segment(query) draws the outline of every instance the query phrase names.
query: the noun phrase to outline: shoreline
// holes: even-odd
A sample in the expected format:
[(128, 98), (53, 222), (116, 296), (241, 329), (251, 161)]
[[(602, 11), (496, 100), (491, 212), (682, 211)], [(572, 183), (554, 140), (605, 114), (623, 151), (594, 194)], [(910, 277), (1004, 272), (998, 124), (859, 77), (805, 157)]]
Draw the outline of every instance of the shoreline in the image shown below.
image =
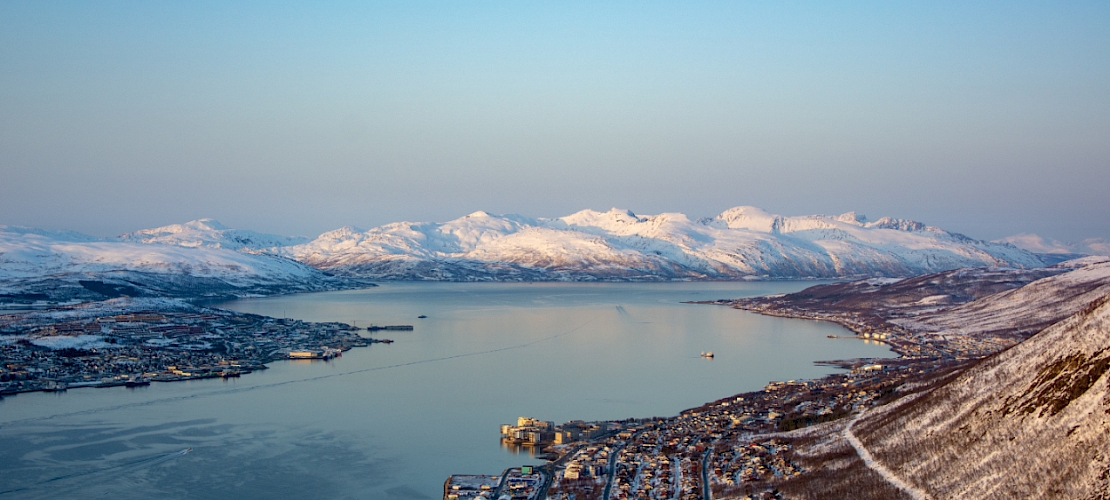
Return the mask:
[[(648, 495), (653, 489), (664, 488), (663, 497), (709, 498), (707, 489), (718, 495), (744, 491), (770, 495), (783, 482), (806, 471), (793, 450), (790, 431), (839, 422), (870, 408), (892, 401), (951, 372), (961, 371), (986, 355), (955, 355), (943, 345), (917, 343), (914, 338), (917, 333), (901, 327), (883, 328), (831, 314), (808, 311), (789, 311), (743, 307), (732, 300), (714, 301), (692, 301), (683, 303), (727, 306), (768, 316), (833, 322), (857, 334), (851, 338), (888, 344), (899, 357), (814, 361), (820, 365), (834, 366), (847, 371), (811, 380), (771, 381), (761, 390), (735, 394), (681, 411), (676, 416), (587, 423), (616, 429), (608, 436), (563, 444), (539, 443), (539, 449), (550, 456), (545, 464), (537, 467), (550, 476), (542, 490), (527, 498), (567, 499), (574, 495), (592, 495), (603, 489), (606, 500), (633, 498), (628, 494)], [(600, 463), (606, 464), (589, 476), (582, 476), (582, 464)], [(749, 468), (735, 468), (742, 460)]]
[(340, 322), (304, 322), (197, 306), (178, 300), (152, 299), (116, 299), (62, 309), (0, 315), (0, 352), (6, 362), (0, 368), (0, 396), (31, 392), (62, 392), (72, 388), (94, 387), (141, 386), (156, 382), (173, 382), (214, 378), (233, 378), (268, 368), (266, 364), (281, 360), (312, 359), (327, 360), (353, 348), (393, 341), (361, 336), (362, 329)]

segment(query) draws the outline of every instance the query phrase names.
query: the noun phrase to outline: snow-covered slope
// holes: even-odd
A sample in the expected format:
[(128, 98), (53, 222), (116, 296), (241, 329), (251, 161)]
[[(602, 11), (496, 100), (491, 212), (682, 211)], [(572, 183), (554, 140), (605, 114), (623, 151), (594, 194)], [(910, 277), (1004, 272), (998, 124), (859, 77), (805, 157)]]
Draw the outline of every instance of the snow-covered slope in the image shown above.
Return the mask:
[(1017, 247), (1031, 252), (1045, 254), (1110, 255), (1110, 242), (1100, 238), (1090, 238), (1077, 243), (1066, 243), (1055, 240), (1049, 240), (1034, 234), (1023, 233), (996, 240), (1000, 243), (1009, 243)]
[(1073, 314), (1090, 303), (1110, 293), (1110, 258), (1095, 256), (1070, 261), (1057, 265), (1073, 267), (1071, 271), (1037, 280), (1018, 288), (1004, 291), (966, 303), (932, 313), (891, 320), (895, 323), (912, 330), (930, 332), (939, 335), (1010, 337), (1019, 340)]
[(251, 253), (266, 253), (275, 251), (279, 247), (299, 244), (307, 242), (309, 238), (299, 237), (290, 237), (229, 228), (212, 219), (205, 218), (181, 224), (175, 224), (156, 228), (140, 230), (120, 236), (120, 240), (152, 244), (163, 244), (190, 247), (224, 248)]
[[(617, 208), (604, 213), (587, 209), (562, 218), (542, 219), (479, 212), (445, 223), (394, 223), (364, 231), (349, 226), (322, 234), (313, 241), (227, 228), (211, 218), (128, 233), (118, 238), (97, 238), (75, 233), (0, 226), (0, 295), (50, 292), (51, 297), (90, 293), (187, 295), (263, 293), (334, 288), (342, 278), (441, 280), (623, 280), (902, 277), (965, 267), (996, 266), (1030, 268), (1044, 265), (1036, 256), (1010, 245), (980, 241), (912, 221), (886, 218), (871, 222), (859, 215), (783, 217), (752, 207), (736, 207), (710, 219), (694, 220), (676, 212), (643, 217)], [(108, 285), (82, 284), (87, 281), (104, 281)]]
[(325, 289), (333, 287), (335, 280), (315, 269), (283, 257), (271, 255), (253, 255), (224, 248), (147, 244), (119, 239), (102, 239), (76, 233), (45, 231), (18, 227), (0, 226), (0, 295), (27, 294), (43, 294), (53, 300), (65, 300), (76, 297), (89, 298), (118, 295), (168, 295), (177, 296), (242, 295)]
[(925, 491), (933, 498), (1106, 498), (1110, 488), (1110, 324), (1110, 296), (1104, 295), (1064, 320), (1012, 348), (987, 359), (939, 387), (870, 412), (853, 425), (853, 431), (875, 459), (902, 480)]
[(399, 222), (364, 231), (349, 227), (326, 233), (311, 242), (282, 248), (284, 255), (339, 275), (384, 279), (519, 280), (821, 278), (857, 276), (907, 276), (958, 268), (987, 266), (1038, 267), (1044, 264), (1034, 255), (1008, 244), (981, 241), (908, 220), (884, 218), (871, 222), (859, 215), (783, 217), (752, 207), (735, 207), (712, 219), (692, 220), (676, 212), (643, 217), (617, 208), (606, 212), (587, 210), (556, 219), (535, 219), (514, 215), (495, 216), (481, 211), (446, 223)]

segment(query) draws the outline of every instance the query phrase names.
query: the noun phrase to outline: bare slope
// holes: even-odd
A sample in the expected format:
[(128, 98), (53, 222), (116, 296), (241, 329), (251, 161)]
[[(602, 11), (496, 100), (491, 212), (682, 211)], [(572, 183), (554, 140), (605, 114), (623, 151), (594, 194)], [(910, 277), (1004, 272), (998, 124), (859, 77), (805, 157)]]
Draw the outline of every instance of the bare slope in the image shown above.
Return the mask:
[(878, 409), (860, 419), (852, 429), (871, 455), (899, 478), (937, 498), (1107, 498), (1110, 491), (1110, 363), (1110, 296), (1104, 296), (1071, 316), (1014, 347), (986, 359), (939, 388)]

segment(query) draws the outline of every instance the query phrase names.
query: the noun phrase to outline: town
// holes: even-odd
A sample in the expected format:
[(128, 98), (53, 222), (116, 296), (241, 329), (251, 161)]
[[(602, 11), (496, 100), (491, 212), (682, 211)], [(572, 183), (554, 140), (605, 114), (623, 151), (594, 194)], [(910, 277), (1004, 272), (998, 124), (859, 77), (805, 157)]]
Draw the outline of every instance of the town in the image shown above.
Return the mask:
[(392, 341), (361, 336), (357, 327), (338, 322), (319, 323), (269, 317), (194, 306), (171, 300), (121, 300), (96, 305), (0, 316), (0, 395), (34, 391), (58, 391), (80, 387), (134, 386), (160, 382), (219, 377), (235, 377), (264, 368), (266, 363), (282, 359), (330, 359), (351, 348)]
[[(864, 409), (897, 398), (902, 387), (912, 387), (914, 383), (961, 369), (978, 358), (1012, 345), (994, 338), (927, 338), (892, 324), (852, 314), (776, 309), (745, 303), (745, 307), (765, 314), (832, 321), (851, 329), (855, 335), (846, 337), (887, 344), (902, 357), (889, 359), (859, 359), (821, 362), (845, 370), (819, 379), (770, 382), (760, 391), (738, 394), (681, 412), (676, 417), (594, 422), (571, 421), (561, 425), (529, 417), (520, 417), (515, 425), (501, 424), (501, 438), (504, 443), (535, 448), (548, 464), (526, 467), (538, 476), (539, 491), (517, 491), (505, 488), (504, 481), (493, 481), (480, 497), (501, 500), (528, 500), (540, 498), (559, 500), (701, 500), (716, 497), (757, 498), (782, 498), (777, 487), (786, 480), (805, 472), (786, 432), (844, 418)], [(738, 306), (733, 300), (709, 303)], [(451, 493), (445, 486), (445, 500), (455, 500)]]
[[(487, 476), (488, 489), (473, 491), (482, 498), (522, 500), (540, 498), (563, 500), (657, 500), (666, 499), (699, 500), (713, 496), (734, 496), (754, 498), (776, 498), (776, 484), (805, 471), (793, 455), (793, 448), (783, 432), (846, 417), (854, 412), (895, 397), (898, 387), (942, 370), (956, 370), (965, 363), (949, 358), (907, 358), (879, 360), (867, 359), (829, 362), (848, 371), (813, 380), (792, 380), (768, 383), (762, 390), (736, 395), (684, 411), (675, 417), (594, 422), (571, 421), (561, 425), (528, 417), (518, 417), (516, 425), (501, 424), (501, 438), (504, 442), (534, 447), (545, 452), (538, 456), (551, 460), (545, 465), (529, 467), (541, 491), (508, 489), (500, 480), (516, 468), (498, 476)], [(445, 500), (467, 498), (451, 487), (451, 478), (445, 486)]]

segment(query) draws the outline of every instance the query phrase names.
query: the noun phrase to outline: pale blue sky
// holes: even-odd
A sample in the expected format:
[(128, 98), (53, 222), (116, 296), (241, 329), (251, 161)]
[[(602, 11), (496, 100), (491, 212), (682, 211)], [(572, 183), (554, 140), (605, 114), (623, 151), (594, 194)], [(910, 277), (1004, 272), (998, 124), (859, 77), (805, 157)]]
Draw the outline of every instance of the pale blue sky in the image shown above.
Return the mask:
[(784, 215), (849, 212), (912, 218), (988, 240), (1025, 231), (1066, 240), (1110, 235), (1110, 2), (719, 3), (341, 2), (78, 2), (0, 1), (0, 223), (71, 229), (103, 235), (211, 216), (233, 227), (311, 236), (346, 224), (368, 227), (399, 220), (448, 220), (476, 210), (547, 217), (616, 206), (642, 213), (678, 211), (702, 218), (736, 205), (755, 205)]

